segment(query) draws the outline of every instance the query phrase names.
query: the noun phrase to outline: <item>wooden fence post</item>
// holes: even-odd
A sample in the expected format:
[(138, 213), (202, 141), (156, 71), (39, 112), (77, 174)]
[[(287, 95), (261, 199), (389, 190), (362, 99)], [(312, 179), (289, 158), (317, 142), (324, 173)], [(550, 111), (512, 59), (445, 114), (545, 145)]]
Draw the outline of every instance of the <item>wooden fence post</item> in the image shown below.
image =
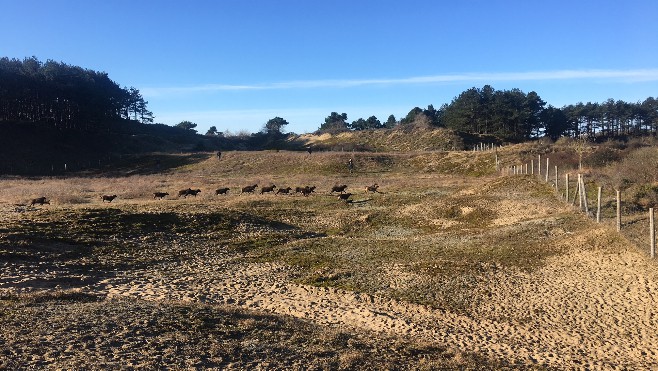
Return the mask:
[(556, 164), (555, 169), (555, 188), (556, 194), (559, 194), (558, 179), (558, 167)]
[(597, 208), (596, 219), (597, 223), (600, 223), (601, 221), (601, 217), (600, 219), (601, 213), (600, 215), (601, 209), (601, 203), (602, 187), (600, 186), (598, 187), (597, 198)]
[(578, 198), (580, 194), (580, 174), (578, 174), (578, 178), (573, 198), (572, 205), (575, 206), (576, 197), (577, 198)]
[(581, 182), (582, 197), (584, 206), (585, 213), (589, 216), (588, 204), (586, 190), (584, 180), (584, 176), (581, 176), (580, 180)]
[(654, 208), (650, 208), (649, 210), (650, 228), (650, 254), (652, 259), (656, 258), (655, 257), (655, 248), (656, 244), (655, 239), (654, 215)]
[(620, 192), (618, 189), (616, 192), (616, 199), (617, 203), (616, 208), (617, 219), (616, 223), (617, 227), (617, 231), (620, 232), (621, 228), (621, 197)]
[(583, 210), (583, 190), (580, 185), (580, 179), (582, 175), (580, 174), (578, 174), (578, 208), (579, 210)]
[(540, 177), (541, 179), (541, 166), (542, 168), (541, 161), (541, 155), (538, 155), (538, 174)]
[(569, 179), (569, 173), (568, 173), (566, 174), (565, 175), (565, 182), (566, 186), (565, 193), (566, 193), (565, 197), (567, 204), (569, 201), (569, 188), (570, 184)]
[(531, 175), (534, 175), (534, 159), (531, 159)]
[(549, 179), (549, 158), (546, 158), (546, 169), (545, 178), (545, 182), (548, 183)]

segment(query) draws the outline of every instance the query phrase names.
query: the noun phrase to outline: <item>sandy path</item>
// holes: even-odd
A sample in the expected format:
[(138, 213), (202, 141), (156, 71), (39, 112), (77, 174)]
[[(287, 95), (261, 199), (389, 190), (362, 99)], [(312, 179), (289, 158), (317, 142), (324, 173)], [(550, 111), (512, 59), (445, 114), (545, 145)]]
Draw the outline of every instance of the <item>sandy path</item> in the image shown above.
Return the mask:
[[(655, 273), (655, 266), (639, 253), (630, 249), (622, 253), (609, 254), (599, 251), (574, 252), (560, 257), (542, 269), (531, 274), (500, 272), (500, 277), (492, 277), (492, 297), (476, 310), (478, 319), (385, 298), (333, 289), (291, 284), (289, 268), (271, 263), (239, 264), (227, 257), (192, 260), (127, 273), (88, 285), (82, 290), (114, 296), (126, 296), (149, 300), (174, 300), (229, 304), (302, 318), (316, 323), (412, 337), (482, 354), (516, 364), (602, 369), (658, 368), (658, 314), (656, 310), (658, 295), (658, 278)], [(6, 279), (0, 282), (0, 291), (17, 286)]]

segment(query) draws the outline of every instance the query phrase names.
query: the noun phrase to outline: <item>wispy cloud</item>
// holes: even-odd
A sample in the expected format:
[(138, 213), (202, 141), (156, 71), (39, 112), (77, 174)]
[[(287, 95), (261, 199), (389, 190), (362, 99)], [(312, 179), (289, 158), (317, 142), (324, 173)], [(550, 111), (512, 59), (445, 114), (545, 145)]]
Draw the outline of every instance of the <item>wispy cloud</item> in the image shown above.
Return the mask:
[(399, 78), (306, 80), (257, 84), (243, 84), (239, 85), (225, 84), (210, 84), (170, 87), (148, 87), (140, 89), (145, 96), (156, 96), (195, 93), (230, 91), (267, 90), (330, 88), (343, 88), (373, 86), (413, 85), (468, 82), (531, 81), (578, 80), (612, 81), (626, 83), (658, 81), (658, 69), (609, 70), (605, 69), (590, 69), (588, 70), (566, 70), (523, 72), (477, 73), (447, 74)]

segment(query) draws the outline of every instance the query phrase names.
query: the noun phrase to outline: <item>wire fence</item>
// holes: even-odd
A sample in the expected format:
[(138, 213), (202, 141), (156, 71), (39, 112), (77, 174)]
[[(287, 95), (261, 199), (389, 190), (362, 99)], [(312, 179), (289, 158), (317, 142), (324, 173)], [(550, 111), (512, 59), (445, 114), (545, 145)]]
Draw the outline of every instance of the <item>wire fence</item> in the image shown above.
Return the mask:
[(551, 185), (558, 197), (598, 223), (604, 223), (613, 224), (619, 232), (649, 254), (650, 258), (655, 259), (656, 251), (656, 244), (654, 218), (654, 207), (641, 211), (625, 205), (622, 191), (618, 189), (604, 190), (603, 186), (590, 179), (586, 179), (586, 173), (571, 169), (564, 170), (561, 174), (559, 165), (551, 164), (550, 157), (538, 155), (537, 160), (533, 159), (527, 162), (509, 166), (501, 166), (496, 153), (496, 169), (504, 176), (518, 175), (533, 176)]

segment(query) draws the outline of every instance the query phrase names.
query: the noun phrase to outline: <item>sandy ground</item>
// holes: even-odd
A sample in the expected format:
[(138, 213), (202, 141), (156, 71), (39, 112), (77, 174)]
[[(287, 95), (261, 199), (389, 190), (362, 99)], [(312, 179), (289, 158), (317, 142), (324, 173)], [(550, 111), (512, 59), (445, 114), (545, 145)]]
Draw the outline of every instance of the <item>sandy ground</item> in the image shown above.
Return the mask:
[[(641, 254), (631, 250), (618, 254), (606, 254), (601, 251), (575, 252), (561, 257), (535, 273), (510, 275), (501, 271), (509, 285), (492, 287), (492, 300), (481, 307), (479, 319), (370, 295), (294, 284), (289, 281), (290, 269), (273, 263), (234, 264), (229, 257), (196, 261), (151, 268), (108, 279), (83, 287), (80, 291), (102, 294), (110, 298), (118, 296), (157, 301), (164, 300), (199, 301), (207, 303), (223, 303), (306, 319), (324, 325), (346, 327), (428, 340), (518, 364), (532, 364), (562, 368), (611, 369), (644, 369), (658, 367), (658, 320), (657, 315), (658, 283), (654, 266)], [(0, 283), (0, 292), (40, 289), (40, 278), (3, 273)], [(609, 233), (604, 230), (591, 233)]]
[[(530, 273), (510, 270), (492, 270), (489, 299), (482, 302), (473, 315), (467, 316), (378, 296), (293, 283), (293, 268), (273, 263), (245, 263), (228, 254), (169, 263), (125, 272), (77, 286), (79, 291), (103, 295), (108, 298), (123, 297), (153, 301), (167, 300), (225, 304), (299, 318), (323, 325), (411, 338), (431, 342), (504, 361), (509, 364), (564, 369), (658, 369), (658, 276), (655, 264), (647, 256), (607, 227), (591, 224), (592, 228), (564, 237), (565, 253), (551, 259), (546, 265)], [(0, 294), (62, 289), (54, 286), (49, 278), (57, 277), (57, 271), (34, 275), (27, 266), (5, 264), (0, 279)], [(518, 223), (512, 214), (511, 220), (499, 220), (500, 225)], [(607, 242), (617, 245), (614, 249), (605, 246)], [(81, 274), (79, 278), (83, 283), (89, 278)], [(516, 206), (518, 213), (530, 212)]]
[[(644, 263), (645, 258), (630, 252), (622, 255), (606, 256), (590, 252), (582, 252), (563, 257), (535, 274), (509, 278), (510, 286), (494, 288), (496, 299), (482, 309), (482, 319), (475, 319), (401, 302), (328, 288), (321, 288), (291, 284), (286, 278), (286, 268), (270, 264), (256, 264), (230, 267), (230, 261), (200, 262), (168, 270), (165, 279), (163, 271), (145, 271), (138, 277), (127, 277), (124, 281), (113, 279), (89, 290), (155, 300), (164, 299), (197, 300), (235, 304), (245, 308), (260, 309), (310, 320), (321, 324), (351, 327), (398, 335), (402, 334), (434, 341), (516, 363), (527, 363), (559, 367), (610, 368), (641, 368), (658, 366), (658, 322), (656, 306), (658, 282), (651, 266)], [(527, 323), (505, 320), (522, 318)]]

